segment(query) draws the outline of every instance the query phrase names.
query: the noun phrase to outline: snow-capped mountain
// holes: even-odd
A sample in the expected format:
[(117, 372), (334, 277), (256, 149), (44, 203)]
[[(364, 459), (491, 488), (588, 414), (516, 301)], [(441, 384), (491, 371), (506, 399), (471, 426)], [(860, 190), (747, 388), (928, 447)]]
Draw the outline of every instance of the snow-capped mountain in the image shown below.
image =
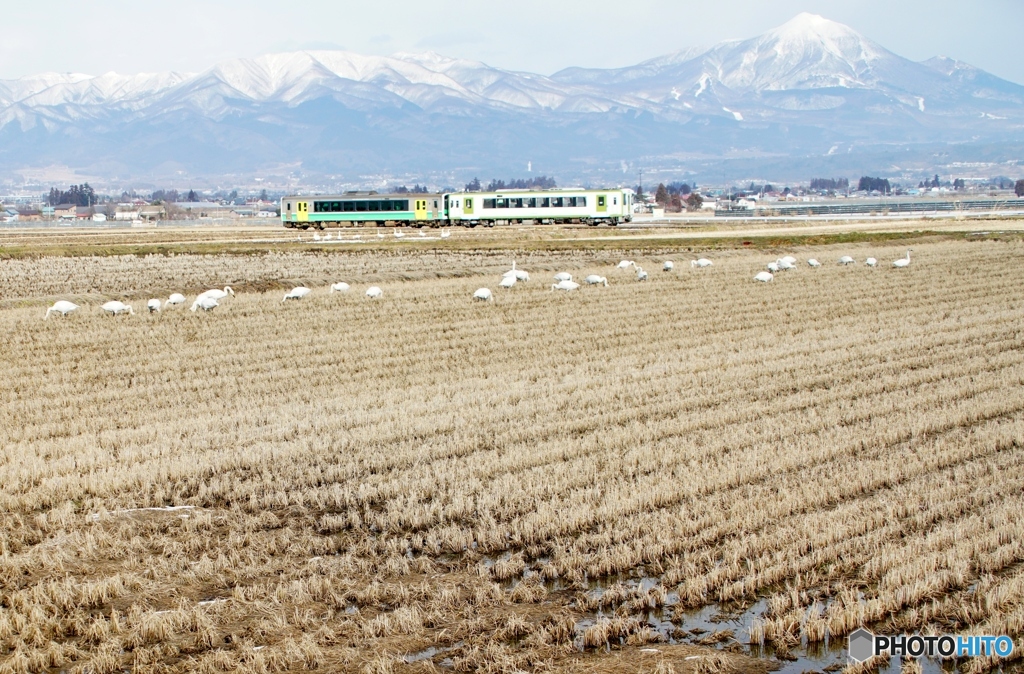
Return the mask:
[(341, 51), (305, 51), (226, 61), (198, 74), (85, 75), (48, 73), (0, 83), (0, 169), (56, 163), (127, 175), (171, 169), (208, 174), (254, 170), (285, 164), (323, 172), (472, 167), (482, 171), (535, 159), (555, 170), (577, 163), (619, 165), (625, 160), (699, 154), (709, 161), (739, 154), (752, 157), (817, 156), (890, 145), (1024, 141), (1024, 88), (952, 59), (938, 57), (920, 64), (900, 57), (848, 27), (811, 14), (803, 14), (756, 38), (685, 50), (617, 70), (570, 68), (549, 76), (511, 71), (432, 53), (367, 56)]

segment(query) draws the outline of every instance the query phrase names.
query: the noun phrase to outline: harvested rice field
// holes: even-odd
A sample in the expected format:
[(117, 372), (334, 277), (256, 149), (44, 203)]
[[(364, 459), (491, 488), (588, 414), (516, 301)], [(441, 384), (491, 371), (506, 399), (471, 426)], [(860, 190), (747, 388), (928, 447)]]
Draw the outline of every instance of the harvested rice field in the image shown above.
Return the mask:
[[(862, 624), (883, 633), (1009, 633), (1020, 647), (1024, 615), (1024, 241), (947, 237), (765, 249), (727, 243), (716, 250), (455, 248), (263, 251), (259, 254), (53, 256), (26, 254), (0, 263), (0, 672), (627, 672), (870, 671), (846, 664), (845, 637)], [(981, 658), (941, 664), (948, 672), (1019, 671), (1020, 663)], [(606, 276), (609, 284), (552, 292), (556, 271)], [(211, 312), (188, 310), (198, 291), (228, 285), (236, 291)], [(789, 253), (799, 265), (766, 284), (751, 280), (767, 263)], [(506, 290), (497, 284), (514, 259), (532, 277)], [(145, 300), (186, 293), (188, 303), (148, 314)], [(99, 305), (112, 298), (134, 305), (135, 315), (106, 316)], [(57, 298), (82, 305), (67, 317), (42, 315)], [(647, 283), (615, 265), (625, 256), (649, 271)], [(284, 291), (301, 284), (313, 289), (302, 301), (282, 302)], [(495, 291), (491, 303), (471, 299), (482, 285)], [(688, 260), (707, 255), (714, 266), (692, 269)], [(912, 246), (910, 267), (891, 267)], [(352, 284), (349, 292), (328, 292), (337, 280)], [(370, 284), (384, 291), (376, 301), (363, 295)]]

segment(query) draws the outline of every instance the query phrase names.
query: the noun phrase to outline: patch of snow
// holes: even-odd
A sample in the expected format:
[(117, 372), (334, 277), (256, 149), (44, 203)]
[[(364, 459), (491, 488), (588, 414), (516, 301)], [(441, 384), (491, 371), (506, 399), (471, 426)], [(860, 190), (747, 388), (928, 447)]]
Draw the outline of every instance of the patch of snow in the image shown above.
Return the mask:
[(917, 98), (918, 103), (918, 107), (921, 112), (925, 112), (925, 100), (922, 96)]
[(732, 114), (736, 121), (744, 121), (743, 115), (739, 112), (728, 109), (730, 108), (722, 107), (723, 111)]
[(693, 109), (693, 106), (689, 103), (684, 102), (683, 104), (685, 108)]
[(677, 101), (679, 100), (681, 95), (679, 91), (674, 87), (670, 90), (670, 94), (675, 98), (673, 99)]
[(826, 156), (830, 156), (836, 154), (839, 148), (839, 145), (833, 145), (829, 150)]
[(701, 75), (699, 82), (699, 87), (694, 96), (696, 98), (698, 97), (707, 90), (709, 81), (710, 81), (710, 76), (705, 73)]
[[(172, 512), (180, 510), (188, 510), (195, 509), (197, 506), (187, 505), (183, 506), (150, 507), (108, 511), (107, 515), (118, 515), (129, 514), (139, 512)], [(101, 513), (91, 513), (86, 518), (93, 521), (98, 521), (100, 517)]]

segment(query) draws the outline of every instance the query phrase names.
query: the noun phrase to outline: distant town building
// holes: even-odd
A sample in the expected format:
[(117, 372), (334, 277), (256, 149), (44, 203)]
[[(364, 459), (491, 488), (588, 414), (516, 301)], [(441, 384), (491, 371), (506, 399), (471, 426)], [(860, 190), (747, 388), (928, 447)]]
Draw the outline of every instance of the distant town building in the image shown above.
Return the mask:
[(53, 217), (60, 219), (75, 219), (77, 216), (77, 212), (78, 206), (75, 204), (61, 204), (53, 207)]
[(166, 217), (166, 210), (163, 205), (148, 205), (142, 207), (139, 211), (139, 219), (149, 221), (153, 221), (162, 219)]

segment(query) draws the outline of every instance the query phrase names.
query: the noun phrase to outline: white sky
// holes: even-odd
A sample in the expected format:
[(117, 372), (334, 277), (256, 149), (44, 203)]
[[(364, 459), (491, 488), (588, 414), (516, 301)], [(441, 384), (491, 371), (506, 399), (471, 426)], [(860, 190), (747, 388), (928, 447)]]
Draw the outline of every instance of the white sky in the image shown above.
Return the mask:
[(679, 0), (520, 0), (498, 4), (463, 0), (250, 0), (245, 2), (222, 0), (131, 0), (8, 0), (0, 17), (0, 80), (48, 71), (100, 74), (110, 71), (129, 73), (163, 71), (198, 72), (226, 59), (306, 48), (342, 48), (365, 54), (431, 50), (450, 56), (480, 60), (496, 67), (549, 74), (568, 66), (619, 67), (695, 45), (709, 46), (724, 39), (752, 37), (782, 23), (801, 11), (810, 11), (848, 25), (900, 55), (919, 61), (939, 54), (962, 60), (1017, 83), (1024, 83), (1024, 2), (1017, 0), (719, 0), (701, 3)]

